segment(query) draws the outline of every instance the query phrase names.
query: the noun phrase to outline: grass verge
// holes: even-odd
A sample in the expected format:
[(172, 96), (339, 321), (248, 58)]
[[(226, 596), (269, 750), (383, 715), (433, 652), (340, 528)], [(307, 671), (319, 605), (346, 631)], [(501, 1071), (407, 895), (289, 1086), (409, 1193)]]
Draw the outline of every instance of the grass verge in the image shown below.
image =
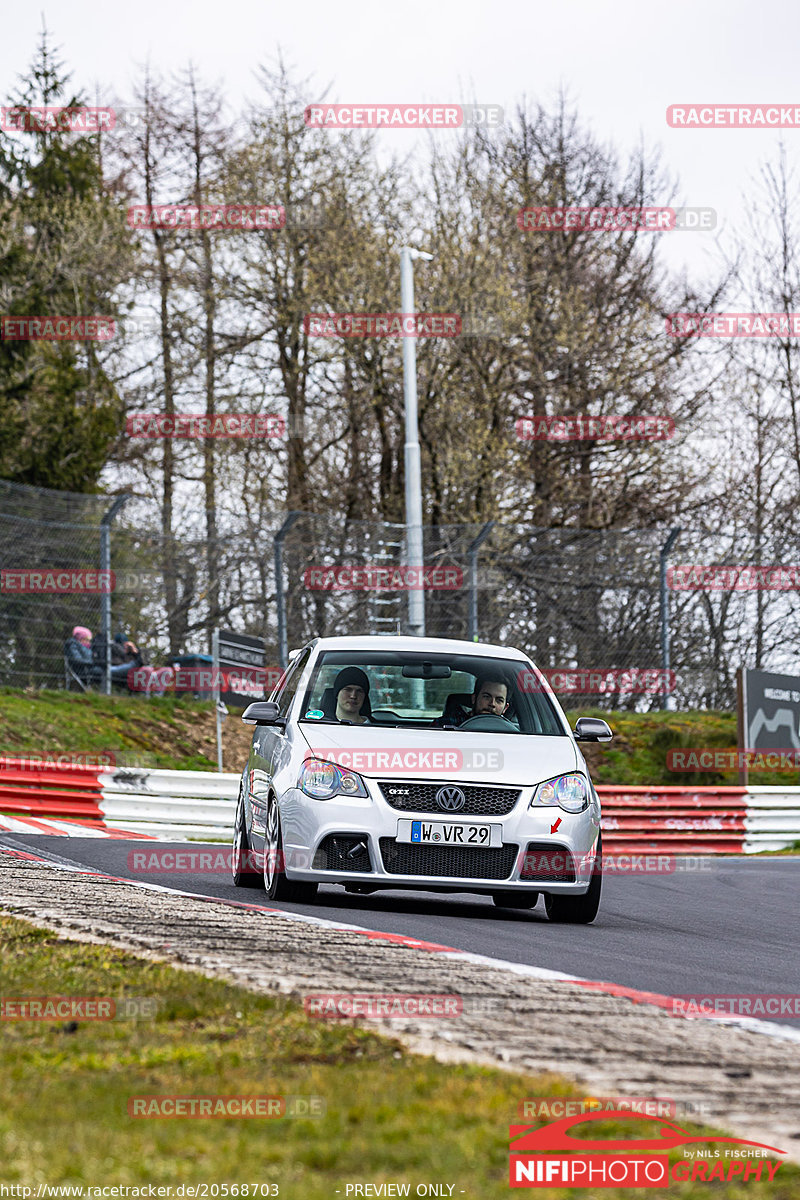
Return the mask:
[[(18, 920), (0, 914), (0, 994), (4, 997), (70, 995), (156, 999), (156, 1014), (102, 1022), (0, 1022), (0, 1181), (5, 1183), (111, 1185), (274, 1184), (283, 1200), (344, 1200), (346, 1183), (409, 1183), (411, 1197), (419, 1183), (453, 1184), (453, 1198), (508, 1197), (508, 1125), (519, 1122), (516, 1105), (526, 1097), (577, 1094), (564, 1080), (518, 1075), (478, 1067), (446, 1065), (405, 1051), (398, 1042), (352, 1025), (310, 1020), (300, 1006), (283, 998), (260, 996), (197, 974), (140, 958), (116, 948), (72, 942)], [(324, 1100), (326, 1115), (315, 1119), (131, 1119), (126, 1111), (129, 1097), (142, 1094), (316, 1096)], [(784, 1163), (773, 1183), (672, 1183), (671, 1196), (786, 1200), (800, 1191), (800, 1170)], [(604, 1122), (598, 1136), (642, 1136), (635, 1124)], [(602, 1189), (604, 1200), (621, 1200), (631, 1189)], [(565, 1190), (536, 1189), (540, 1197), (564, 1196)]]
[[(216, 735), (213, 703), (180, 697), (103, 696), (97, 693), (78, 694), (61, 691), (24, 691), (0, 688), (0, 755), (61, 755), (113, 753), (121, 764), (176, 769), (216, 770)], [(596, 783), (651, 786), (737, 785), (737, 771), (673, 771), (666, 765), (669, 750), (706, 749), (730, 749), (736, 746), (736, 719), (733, 713), (708, 711), (638, 713), (625, 710), (568, 709), (572, 726), (579, 715), (596, 715), (608, 721), (615, 735), (610, 745), (583, 744), (582, 749)], [(253, 729), (241, 723), (239, 711), (232, 711), (222, 724), (224, 770), (239, 772), (246, 761)], [(751, 784), (796, 786), (800, 781), (800, 771), (751, 771)]]
[(121, 764), (176, 769), (216, 770), (216, 748), (213, 703), (180, 697), (147, 698), (58, 691), (21, 691), (0, 688), (0, 754), (24, 757), (30, 755), (49, 757), (90, 755), (113, 755)]

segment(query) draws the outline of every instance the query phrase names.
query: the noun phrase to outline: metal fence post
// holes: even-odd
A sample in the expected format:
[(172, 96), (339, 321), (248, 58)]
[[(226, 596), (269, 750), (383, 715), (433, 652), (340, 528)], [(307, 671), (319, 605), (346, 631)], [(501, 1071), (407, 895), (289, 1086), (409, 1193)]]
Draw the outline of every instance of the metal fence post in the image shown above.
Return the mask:
[(278, 636), (277, 634), (279, 662), (281, 669), (285, 670), (288, 664), (288, 636), (286, 620), (285, 601), (283, 585), (283, 566), (282, 553), (283, 543), (290, 529), (303, 514), (301, 511), (292, 511), (287, 516), (274, 538), (273, 544)]
[(101, 637), (105, 650), (104, 690), (106, 695), (111, 695), (111, 598), (110, 577), (111, 563), (110, 540), (110, 525), (117, 513), (130, 498), (130, 494), (121, 494), (114, 502), (101, 519), (100, 528), (100, 571), (108, 574), (100, 578), (108, 584), (104, 589), (101, 581)]
[(470, 592), (469, 615), (469, 638), (473, 641), (478, 641), (478, 631), (477, 562), (478, 550), (488, 536), (495, 524), (495, 520), (490, 520), (483, 527), (478, 535), (469, 546), (467, 552), (470, 563)]
[[(661, 647), (662, 665), (665, 675), (670, 670), (670, 635), (668, 593), (667, 586), (667, 559), (683, 527), (675, 527), (671, 531), (660, 552), (660, 570), (659, 574), (660, 598)], [(662, 697), (662, 709), (669, 710), (674, 706), (674, 700), (670, 693), (665, 691)]]

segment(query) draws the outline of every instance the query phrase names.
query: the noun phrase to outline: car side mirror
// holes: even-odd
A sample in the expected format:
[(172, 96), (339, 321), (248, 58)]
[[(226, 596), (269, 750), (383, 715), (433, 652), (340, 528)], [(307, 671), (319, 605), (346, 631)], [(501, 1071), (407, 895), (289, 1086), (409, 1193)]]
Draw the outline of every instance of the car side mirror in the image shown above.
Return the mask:
[(578, 718), (574, 732), (576, 741), (593, 742), (608, 742), (612, 740), (613, 734), (608, 724), (602, 719), (590, 717)]
[(280, 715), (278, 704), (273, 701), (258, 701), (250, 704), (245, 710), (241, 718), (244, 723), (260, 726), (278, 726), (286, 729), (286, 718)]

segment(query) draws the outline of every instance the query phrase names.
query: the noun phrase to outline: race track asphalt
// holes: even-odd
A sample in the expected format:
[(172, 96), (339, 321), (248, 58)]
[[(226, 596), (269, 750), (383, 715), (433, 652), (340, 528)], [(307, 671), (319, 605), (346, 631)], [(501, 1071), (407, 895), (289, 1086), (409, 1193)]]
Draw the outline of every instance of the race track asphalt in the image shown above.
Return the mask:
[[(401, 934), (490, 957), (667, 995), (712, 996), (794, 996), (800, 1010), (800, 858), (788, 857), (703, 859), (704, 868), (661, 875), (614, 875), (605, 877), (600, 914), (591, 926), (555, 925), (547, 921), (542, 900), (529, 912), (497, 909), (489, 898), (462, 893), (444, 895), (422, 892), (386, 891), (367, 896), (349, 895), (340, 887), (323, 885), (314, 904), (269, 903), (268, 907), (307, 914), (371, 930)], [(206, 895), (268, 905), (262, 891), (234, 888), (226, 873), (200, 874), (179, 871), (157, 873), (134, 868), (133, 852), (226, 851), (226, 846), (2, 833), (0, 846), (14, 847), (118, 877)], [(800, 1018), (784, 1014), (771, 1019), (800, 1028)]]

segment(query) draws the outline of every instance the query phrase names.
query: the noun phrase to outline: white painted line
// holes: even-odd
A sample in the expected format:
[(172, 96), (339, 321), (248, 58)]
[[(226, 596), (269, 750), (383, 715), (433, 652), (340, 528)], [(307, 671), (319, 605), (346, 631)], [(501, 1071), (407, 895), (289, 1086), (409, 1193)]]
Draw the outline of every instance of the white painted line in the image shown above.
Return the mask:
[[(150, 891), (178, 895), (192, 899), (278, 915), (288, 920), (343, 931), (354, 932), (376, 940), (384, 940), (446, 954), (448, 958), (494, 969), (505, 970), (529, 978), (570, 983), (598, 992), (619, 996), (666, 1011), (665, 1004), (670, 998), (664, 995), (657, 998), (665, 1003), (656, 1003), (656, 994), (616, 985), (610, 982), (591, 980), (542, 968), (446, 947), (437, 947), (410, 937), (368, 930), (363, 927), (319, 917), (289, 912), (263, 905), (202, 894), (157, 884), (117, 877), (87, 868), (42, 860), (45, 864), (69, 872), (86, 874)], [(666, 1013), (673, 1019), (714, 1021), (778, 1040), (800, 1043), (800, 1029), (754, 1018), (721, 1014), (676, 1014)]]

